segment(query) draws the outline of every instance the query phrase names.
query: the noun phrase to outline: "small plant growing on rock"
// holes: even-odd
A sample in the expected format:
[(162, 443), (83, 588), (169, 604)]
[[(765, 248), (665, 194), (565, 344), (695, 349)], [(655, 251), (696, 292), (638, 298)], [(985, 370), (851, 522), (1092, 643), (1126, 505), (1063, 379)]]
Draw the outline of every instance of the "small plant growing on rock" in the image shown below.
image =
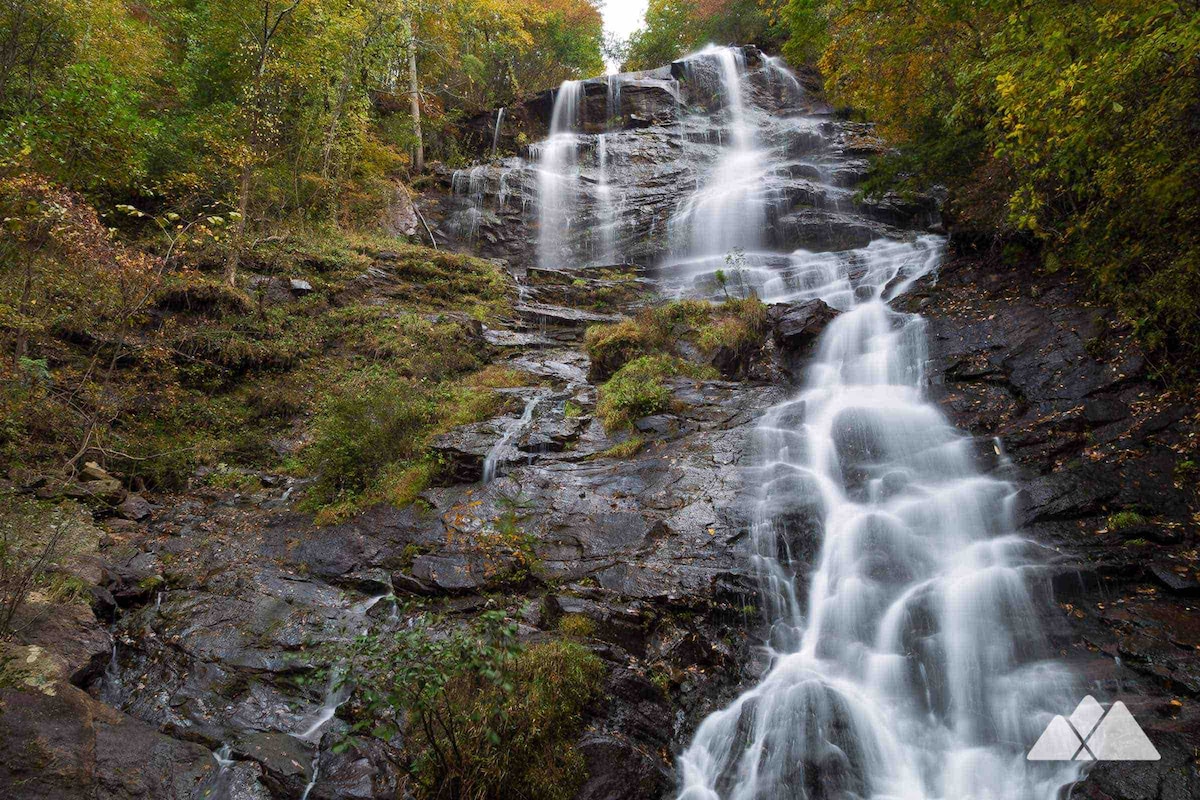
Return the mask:
[(353, 734), (388, 740), (403, 734), (415, 781), (414, 794), (419, 798), (541, 798), (563, 800), (574, 796), (584, 776), (583, 757), (573, 744), (582, 724), (582, 710), (595, 694), (604, 669), (599, 659), (578, 643), (558, 641), (541, 643), (525, 649), (516, 639), (517, 626), (497, 611), (484, 612), (472, 627), (445, 629), (443, 623), (425, 615), (390, 639), (362, 636), (352, 645), (345, 673), (352, 687)]
[(1146, 524), (1146, 518), (1138, 512), (1129, 510), (1112, 513), (1107, 520), (1107, 524), (1110, 531), (1117, 531), (1137, 527)]
[(593, 636), (595, 632), (595, 623), (589, 618), (581, 614), (566, 614), (560, 620), (558, 624), (559, 631), (566, 636), (577, 638), (589, 638)]
[(635, 420), (669, 409), (671, 389), (663, 384), (664, 380), (679, 374), (679, 366), (676, 359), (666, 356), (642, 356), (630, 362), (620, 369), (599, 389), (597, 413), (607, 430), (615, 430), (631, 425)]
[(645, 444), (645, 440), (639, 436), (631, 436), (631, 437), (597, 454), (597, 458), (627, 459), (635, 456), (641, 451)]

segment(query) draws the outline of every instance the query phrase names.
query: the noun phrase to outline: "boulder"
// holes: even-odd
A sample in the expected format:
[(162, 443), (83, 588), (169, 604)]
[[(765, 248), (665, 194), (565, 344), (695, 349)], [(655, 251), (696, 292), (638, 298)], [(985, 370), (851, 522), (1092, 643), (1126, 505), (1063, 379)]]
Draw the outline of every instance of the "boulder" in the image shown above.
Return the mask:
[[(67, 483), (62, 489), (61, 494), (67, 497), (108, 506), (113, 506), (121, 503), (127, 493), (120, 479), (109, 478)], [(43, 493), (39, 489), (39, 497)]]
[(132, 493), (127, 495), (123, 501), (116, 507), (116, 514), (121, 518), (132, 521), (141, 521), (149, 517), (152, 510), (149, 502), (140, 495), (135, 493)]
[(101, 467), (95, 462), (87, 462), (81, 471), (78, 478), (81, 482), (110, 480), (114, 477)]
[(815, 342), (826, 326), (837, 316), (838, 312), (819, 299), (815, 299), (797, 303), (777, 304), (769, 308), (768, 317), (772, 330), (773, 339), (782, 352), (792, 357), (805, 353)]
[(115, 800), (192, 800), (214, 776), (217, 766), (210, 751), (200, 745), (173, 739), (156, 732), (153, 728), (107, 706), (71, 685), (58, 683), (44, 691), (21, 691), (9, 688), (0, 689), (0, 796), (25, 800), (76, 800), (85, 796)]

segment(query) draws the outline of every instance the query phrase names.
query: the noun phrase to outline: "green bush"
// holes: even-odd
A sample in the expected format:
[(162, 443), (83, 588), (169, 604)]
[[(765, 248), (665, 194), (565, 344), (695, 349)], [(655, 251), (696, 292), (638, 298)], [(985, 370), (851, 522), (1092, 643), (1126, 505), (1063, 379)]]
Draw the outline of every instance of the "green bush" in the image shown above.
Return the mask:
[(947, 211), (964, 232), (1030, 243), (1047, 270), (1075, 268), (1092, 282), (1099, 296), (1122, 313), (1149, 351), (1149, 366), (1162, 377), (1195, 381), (1200, 348), (1200, 180), (1200, 140), (1195, 101), (1200, 88), (1200, 25), (1195, 4), (1166, 0), (1123, 0), (1098, 4), (1053, 0), (1035, 3), (1007, 0), (978, 4), (868, 0), (852, 3), (790, 0), (782, 18), (794, 37), (784, 52), (805, 56), (821, 49), (820, 66), (835, 102), (855, 107), (876, 120), (892, 146), (871, 188), (908, 190), (938, 183), (949, 190)]
[(607, 430), (615, 430), (628, 426), (636, 420), (669, 409), (672, 390), (662, 382), (681, 373), (678, 360), (669, 356), (659, 355), (654, 356), (642, 356), (631, 361), (615, 373), (610, 380), (600, 387), (598, 395), (597, 414)]
[(413, 383), (372, 371), (342, 387), (322, 407), (313, 426), (313, 441), (303, 450), (306, 463), (318, 477), (309, 497), (318, 503), (328, 503), (362, 493), (381, 472), (391, 464), (418, 456), (423, 449), (425, 431), (435, 420), (436, 406), (428, 391)]
[(661, 353), (679, 355), (678, 342), (692, 343), (706, 356), (713, 356), (719, 349), (750, 350), (762, 346), (766, 335), (766, 306), (756, 298), (745, 298), (731, 298), (721, 303), (692, 299), (672, 302), (641, 311), (635, 319), (590, 327), (585, 336), (585, 348), (592, 361), (592, 379), (602, 379), (613, 374), (626, 364), (640, 356)]
[(497, 612), (486, 612), (472, 628), (440, 632), (434, 620), (424, 617), (389, 640), (361, 637), (348, 655), (346, 673), (353, 686), (354, 733), (389, 738), (403, 732), (419, 798), (447, 797), (498, 800), (569, 800), (585, 779), (585, 766), (574, 743), (582, 727), (585, 706), (597, 692), (604, 667), (597, 657), (575, 642), (552, 641), (524, 648), (516, 641), (516, 627)]

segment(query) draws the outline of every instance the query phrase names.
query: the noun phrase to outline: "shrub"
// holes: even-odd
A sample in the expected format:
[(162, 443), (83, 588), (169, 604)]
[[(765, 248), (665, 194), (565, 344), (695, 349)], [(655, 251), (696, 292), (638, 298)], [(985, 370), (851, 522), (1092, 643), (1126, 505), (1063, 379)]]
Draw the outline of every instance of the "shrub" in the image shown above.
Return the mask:
[(360, 494), (390, 464), (416, 457), (421, 453), (424, 431), (435, 419), (435, 405), (428, 392), (414, 383), (371, 372), (343, 387), (321, 409), (314, 424), (314, 438), (304, 451), (305, 460), (318, 477), (309, 498), (324, 503)]
[(425, 616), (390, 640), (362, 637), (353, 645), (345, 672), (353, 686), (354, 733), (390, 738), (403, 731), (419, 798), (441, 797), (515, 800), (532, 797), (561, 800), (573, 797), (584, 778), (583, 757), (573, 745), (582, 725), (584, 708), (596, 692), (604, 669), (599, 659), (577, 643), (554, 641), (523, 648), (516, 641), (516, 627), (497, 612), (487, 612), (469, 629), (460, 628), (446, 633), (435, 631), (435, 621)]
[(754, 297), (743, 299), (731, 298), (717, 305), (703, 300), (683, 300), (644, 310), (635, 319), (590, 327), (585, 336), (585, 348), (592, 362), (591, 378), (601, 380), (617, 372), (621, 367), (640, 356), (661, 353), (680, 355), (677, 344), (682, 341), (693, 343), (707, 357), (724, 348), (740, 351), (752, 350), (762, 345), (766, 335), (766, 306)]
[(629, 362), (614, 374), (599, 390), (597, 408), (597, 414), (607, 430), (615, 430), (629, 425), (636, 420), (665, 410), (670, 406), (671, 390), (662, 381), (680, 373), (678, 361), (670, 356), (642, 356)]
[(0, 496), (0, 641), (13, 634), (21, 610), (31, 591), (47, 582), (49, 568), (61, 557), (95, 547), (99, 532), (85, 522), (89, 517), (73, 503), (54, 505), (20, 496)]
[(639, 319), (604, 325), (590, 326), (585, 335), (585, 348), (591, 361), (591, 371), (593, 378), (602, 379), (612, 375), (624, 365), (638, 356), (649, 354), (663, 345), (657, 338), (657, 331), (654, 327), (646, 325), (644, 320)]

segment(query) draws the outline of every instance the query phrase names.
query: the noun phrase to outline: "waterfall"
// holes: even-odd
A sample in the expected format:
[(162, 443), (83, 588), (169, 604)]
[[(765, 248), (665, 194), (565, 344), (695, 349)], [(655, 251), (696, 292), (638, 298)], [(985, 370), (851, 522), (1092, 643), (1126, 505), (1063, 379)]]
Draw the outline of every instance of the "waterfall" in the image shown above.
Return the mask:
[(482, 483), (489, 483), (496, 477), (500, 463), (507, 459), (509, 449), (511, 444), (531, 423), (534, 411), (545, 395), (540, 392), (527, 400), (521, 416), (507, 428), (499, 440), (494, 444), (485, 457), (482, 470)]
[(498, 152), (498, 146), (501, 127), (505, 112), (505, 106), (498, 109), (494, 128), (491, 149), (491, 157), (495, 159)]
[(484, 211), (487, 171), (487, 166), (477, 165), (467, 169), (458, 169), (453, 172), (451, 178), (452, 194), (466, 199), (466, 204), (449, 222), (457, 235), (469, 240), (475, 239)]
[[(1080, 773), (1074, 762), (1028, 762), (1024, 755), (1053, 716), (1075, 707), (1073, 676), (1054, 659), (1038, 615), (1050, 601), (1027, 577), (1036, 564), (1033, 546), (1019, 535), (1012, 515), (1015, 486), (981, 471), (969, 440), (954, 429), (925, 394), (926, 334), (922, 317), (893, 310), (888, 303), (937, 267), (945, 242), (940, 237), (877, 238), (859, 249), (829, 252), (754, 253), (745, 269), (747, 283), (769, 301), (823, 301), (840, 312), (821, 335), (800, 393), (765, 413), (754, 433), (754, 458), (745, 478), (753, 511), (750, 532), (771, 667), (757, 685), (703, 721), (680, 760), (680, 800), (793, 800), (892, 799), (1051, 800)], [(738, 73), (744, 68), (730, 52), (707, 50), (692, 58), (717, 60), (731, 137), (707, 181), (681, 205), (677, 217), (689, 226), (691, 258), (713, 260), (726, 246), (753, 246), (765, 219), (748, 175), (760, 176), (771, 168), (772, 153), (759, 151), (739, 105)], [(674, 266), (683, 282), (697, 273), (694, 259)]]
[(565, 257), (571, 227), (577, 213), (580, 192), (579, 188), (578, 159), (579, 138), (576, 132), (583, 93), (583, 82), (575, 80), (563, 82), (555, 95), (548, 138), (536, 146), (538, 185), (538, 262), (541, 267), (554, 267)]
[(620, 117), (622, 112), (621, 101), (621, 93), (622, 79), (619, 74), (608, 74), (607, 79), (606, 118), (606, 127), (611, 127), (616, 120)]
[(596, 197), (596, 223), (600, 240), (599, 263), (606, 265), (616, 264), (619, 259), (616, 246), (619, 213), (613, 198), (613, 191), (609, 179), (609, 159), (606, 133), (597, 136), (596, 153), (598, 169), (595, 193)]
[(721, 136), (723, 147), (715, 165), (697, 188), (680, 205), (670, 221), (673, 256), (689, 258), (697, 269), (719, 267), (728, 254), (736, 250), (756, 250), (761, 245), (767, 222), (767, 192), (764, 187), (770, 162), (765, 151), (757, 147), (754, 126), (748, 116), (743, 85), (745, 58), (741, 48), (709, 47), (683, 60), (688, 80), (694, 82), (702, 81), (705, 72), (715, 70), (726, 120)]

